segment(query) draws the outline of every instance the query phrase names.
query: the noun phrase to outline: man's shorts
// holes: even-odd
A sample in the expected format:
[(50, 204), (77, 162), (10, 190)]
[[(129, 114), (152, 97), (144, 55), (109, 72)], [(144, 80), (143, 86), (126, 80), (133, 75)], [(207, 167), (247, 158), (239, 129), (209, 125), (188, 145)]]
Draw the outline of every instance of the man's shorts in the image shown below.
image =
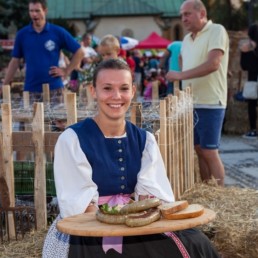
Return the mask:
[(219, 147), (221, 135), (222, 128), (225, 114), (225, 109), (211, 109), (197, 108), (199, 109), (194, 109), (194, 118), (195, 122), (194, 129), (194, 145), (199, 145), (204, 149), (218, 149)]
[[(50, 104), (53, 105), (60, 104), (61, 98), (62, 100), (63, 92), (63, 88), (56, 88), (58, 89), (50, 90)], [(33, 104), (35, 102), (43, 102), (43, 93), (34, 92), (30, 92), (30, 103)]]

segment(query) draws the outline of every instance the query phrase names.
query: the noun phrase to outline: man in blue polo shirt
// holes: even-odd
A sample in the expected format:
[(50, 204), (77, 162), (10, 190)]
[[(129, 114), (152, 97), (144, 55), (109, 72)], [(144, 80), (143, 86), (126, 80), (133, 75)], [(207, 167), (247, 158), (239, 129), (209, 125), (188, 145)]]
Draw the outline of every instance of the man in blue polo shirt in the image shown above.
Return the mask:
[[(45, 0), (29, 0), (29, 14), (32, 22), (17, 32), (14, 47), (12, 54), (12, 58), (8, 66), (8, 69), (3, 84), (6, 85), (10, 83), (15, 73), (19, 66), (20, 59), (24, 59), (26, 67), (24, 90), (36, 94), (42, 92), (42, 85), (45, 83), (49, 83), (51, 94), (62, 92), (63, 87), (62, 77), (68, 76), (71, 72), (73, 70), (79, 66), (84, 54), (79, 43), (62, 27), (46, 22), (47, 5)], [(73, 54), (69, 65), (65, 68), (58, 67), (58, 63), (60, 55), (61, 49), (65, 49)]]

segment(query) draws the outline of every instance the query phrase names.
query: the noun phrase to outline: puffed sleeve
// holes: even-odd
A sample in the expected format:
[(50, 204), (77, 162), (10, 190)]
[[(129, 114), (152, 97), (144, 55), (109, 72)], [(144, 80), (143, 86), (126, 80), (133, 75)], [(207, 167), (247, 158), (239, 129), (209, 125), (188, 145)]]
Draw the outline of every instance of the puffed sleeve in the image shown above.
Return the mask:
[(147, 131), (147, 136), (146, 143), (142, 158), (141, 165), (141, 169), (138, 175), (137, 184), (135, 188), (136, 198), (140, 195), (152, 195), (166, 202), (174, 202), (174, 195), (169, 181), (166, 172), (162, 157), (159, 148), (155, 139), (154, 135), (148, 132)]
[(65, 217), (83, 213), (86, 209), (88, 205), (92, 200), (97, 202), (98, 198), (97, 186), (92, 180), (92, 169), (85, 155), (80, 147), (79, 141), (77, 135), (72, 129), (68, 128), (60, 135), (55, 147), (54, 166), (54, 174), (57, 197), (61, 216)]

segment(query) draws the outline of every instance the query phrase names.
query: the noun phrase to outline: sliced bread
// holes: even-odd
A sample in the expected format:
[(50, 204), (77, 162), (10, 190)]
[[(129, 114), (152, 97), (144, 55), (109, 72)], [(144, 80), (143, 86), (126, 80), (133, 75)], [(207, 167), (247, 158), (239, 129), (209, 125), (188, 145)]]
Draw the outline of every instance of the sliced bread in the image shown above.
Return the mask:
[(187, 200), (182, 200), (180, 201), (175, 201), (177, 202), (163, 204), (157, 207), (161, 210), (159, 211), (161, 211), (162, 215), (171, 214), (182, 210), (188, 207), (188, 205), (189, 205)]
[(162, 215), (167, 219), (175, 219), (173, 220), (181, 219), (194, 218), (199, 216), (203, 214), (204, 212), (204, 207), (202, 205), (196, 204), (190, 204), (186, 209), (176, 212), (177, 213), (166, 214)]

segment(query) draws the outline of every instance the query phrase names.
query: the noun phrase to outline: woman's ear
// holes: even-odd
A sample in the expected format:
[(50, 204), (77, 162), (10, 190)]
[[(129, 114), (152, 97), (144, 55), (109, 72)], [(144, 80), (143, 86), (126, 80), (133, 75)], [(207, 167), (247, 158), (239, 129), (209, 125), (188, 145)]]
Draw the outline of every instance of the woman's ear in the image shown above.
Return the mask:
[(91, 85), (87, 87), (90, 87), (90, 92), (93, 98), (96, 99), (96, 92), (95, 87), (92, 86), (94, 85)]
[(136, 86), (134, 83), (132, 86), (132, 95), (131, 99), (133, 99), (135, 97), (136, 91)]

